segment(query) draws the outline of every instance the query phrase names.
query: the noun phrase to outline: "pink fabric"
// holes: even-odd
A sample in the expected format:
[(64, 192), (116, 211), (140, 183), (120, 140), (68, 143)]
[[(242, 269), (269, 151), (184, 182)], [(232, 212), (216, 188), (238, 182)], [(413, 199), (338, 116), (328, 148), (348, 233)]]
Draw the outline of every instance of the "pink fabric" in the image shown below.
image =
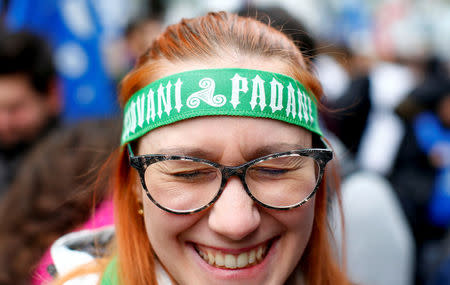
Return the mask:
[[(92, 217), (84, 224), (79, 228), (74, 231), (89, 229), (94, 229), (113, 224), (114, 223), (113, 216), (113, 203), (111, 198), (102, 202), (96, 210)], [(50, 254), (50, 249), (48, 249), (41, 259), (36, 269), (32, 275), (32, 285), (37, 285), (46, 284), (53, 279), (47, 271), (49, 265), (54, 264)]]

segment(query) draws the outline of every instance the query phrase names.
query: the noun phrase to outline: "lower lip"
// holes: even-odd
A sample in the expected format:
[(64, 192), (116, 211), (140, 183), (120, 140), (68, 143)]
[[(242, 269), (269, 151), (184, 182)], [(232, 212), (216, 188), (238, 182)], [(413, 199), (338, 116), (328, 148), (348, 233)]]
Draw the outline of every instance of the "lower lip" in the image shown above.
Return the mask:
[(192, 244), (189, 244), (189, 246), (196, 262), (198, 263), (200, 267), (213, 276), (213, 278), (224, 280), (239, 280), (252, 279), (261, 274), (265, 272), (267, 273), (266, 269), (270, 261), (276, 252), (279, 238), (273, 240), (272, 244), (264, 259), (259, 263), (250, 267), (233, 269), (219, 268), (213, 266), (206, 262), (197, 252)]

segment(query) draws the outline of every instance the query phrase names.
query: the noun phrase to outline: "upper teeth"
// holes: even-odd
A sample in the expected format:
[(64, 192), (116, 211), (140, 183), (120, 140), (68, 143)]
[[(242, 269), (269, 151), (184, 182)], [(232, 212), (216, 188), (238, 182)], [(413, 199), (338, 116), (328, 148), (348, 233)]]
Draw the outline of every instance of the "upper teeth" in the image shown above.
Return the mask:
[(235, 255), (233, 254), (223, 253), (217, 250), (212, 249), (208, 248), (204, 248), (199, 246), (197, 248), (200, 256), (207, 262), (211, 265), (219, 267), (223, 267), (231, 269), (242, 268), (256, 263), (261, 261), (267, 250), (267, 243), (252, 250)]

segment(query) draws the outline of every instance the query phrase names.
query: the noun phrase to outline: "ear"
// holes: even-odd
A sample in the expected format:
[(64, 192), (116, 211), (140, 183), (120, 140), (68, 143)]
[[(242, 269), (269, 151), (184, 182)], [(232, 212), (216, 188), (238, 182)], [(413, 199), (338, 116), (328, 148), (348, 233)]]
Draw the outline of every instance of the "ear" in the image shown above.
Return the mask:
[(143, 203), (143, 199), (145, 194), (144, 192), (140, 186), (142, 184), (138, 183), (135, 183), (135, 186), (133, 187), (133, 191), (135, 191), (136, 202), (139, 214), (143, 215), (142, 214), (142, 212), (139, 212), (144, 208)]
[(54, 116), (58, 116), (62, 112), (64, 104), (62, 88), (60, 81), (55, 78), (53, 79), (52, 79), (48, 87), (47, 102), (47, 104), (50, 114)]
[(133, 190), (136, 198), (136, 200), (137, 202), (142, 205), (145, 194), (146, 195), (142, 187), (140, 178), (136, 171), (133, 170), (132, 176), (131, 178), (133, 182), (133, 185), (131, 186), (132, 192)]

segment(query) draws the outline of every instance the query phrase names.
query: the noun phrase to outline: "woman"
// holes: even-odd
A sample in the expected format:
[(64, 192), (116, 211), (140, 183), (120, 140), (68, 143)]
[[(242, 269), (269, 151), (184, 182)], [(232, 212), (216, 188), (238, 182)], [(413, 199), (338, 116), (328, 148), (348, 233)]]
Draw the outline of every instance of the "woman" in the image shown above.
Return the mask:
[(116, 248), (112, 258), (102, 268), (101, 284), (165, 284), (162, 280), (176, 284), (348, 284), (347, 278), (333, 258), (327, 225), (327, 193), (322, 175), (326, 164), (333, 156), (320, 137), (316, 105), (322, 93), (319, 82), (310, 72), (307, 63), (292, 41), (280, 32), (254, 20), (220, 12), (189, 20), (169, 27), (154, 42), (122, 82), (120, 99), (124, 109), (124, 126), (115, 184)]

